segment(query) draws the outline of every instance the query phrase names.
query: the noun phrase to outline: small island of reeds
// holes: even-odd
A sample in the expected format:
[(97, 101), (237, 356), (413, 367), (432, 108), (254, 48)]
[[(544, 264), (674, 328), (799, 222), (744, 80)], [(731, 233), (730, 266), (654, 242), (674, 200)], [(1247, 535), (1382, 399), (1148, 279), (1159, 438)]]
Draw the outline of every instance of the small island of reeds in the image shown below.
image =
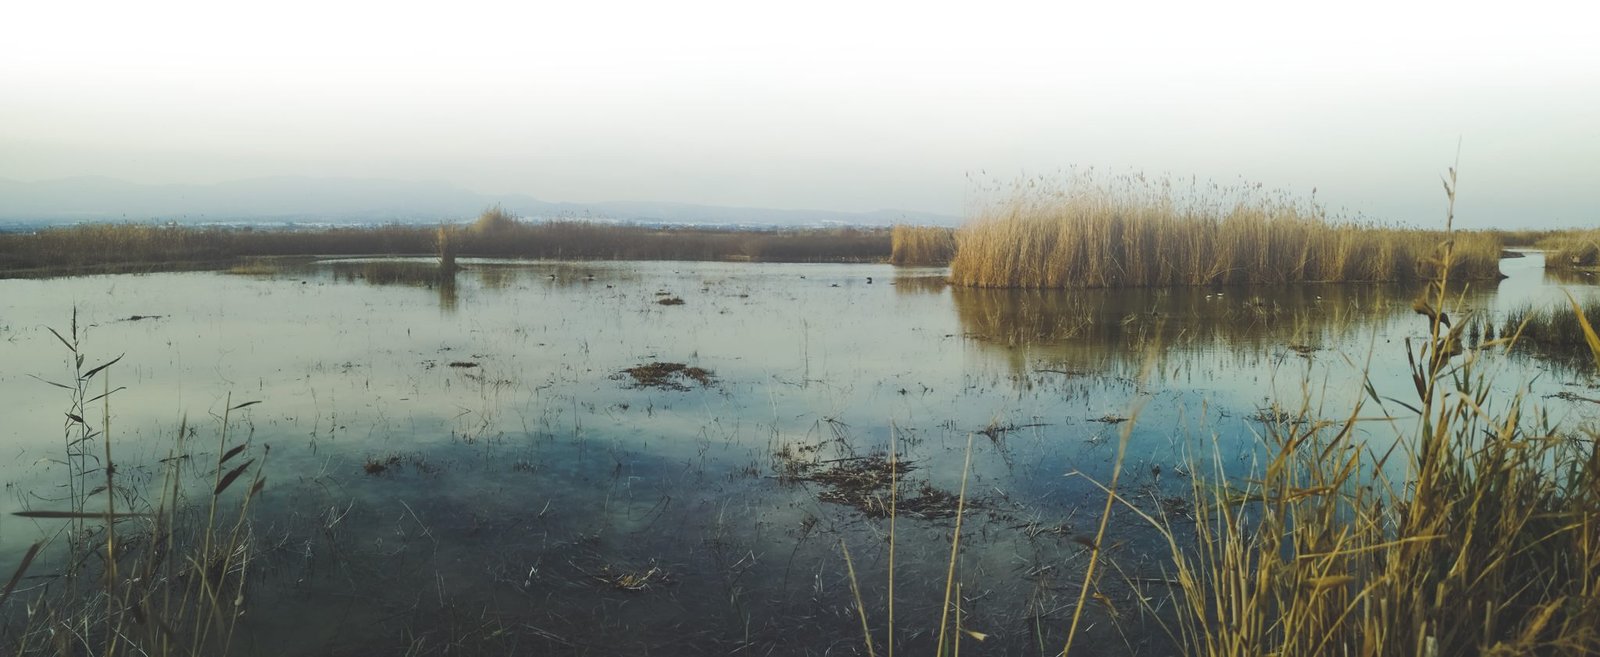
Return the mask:
[[(956, 236), (956, 252), (950, 264), (952, 284), (977, 287), (1036, 288), (1274, 284), (1308, 282), (1408, 282), (1437, 278), (1444, 244), (1453, 237), (1441, 231), (1396, 228), (1335, 218), (1314, 202), (1261, 193), (1258, 187), (1192, 189), (1139, 176), (1125, 176), (1106, 182), (1079, 175), (1063, 185), (1037, 179), (978, 213)], [(1450, 280), (1498, 279), (1499, 239), (1488, 233), (1455, 233)]]

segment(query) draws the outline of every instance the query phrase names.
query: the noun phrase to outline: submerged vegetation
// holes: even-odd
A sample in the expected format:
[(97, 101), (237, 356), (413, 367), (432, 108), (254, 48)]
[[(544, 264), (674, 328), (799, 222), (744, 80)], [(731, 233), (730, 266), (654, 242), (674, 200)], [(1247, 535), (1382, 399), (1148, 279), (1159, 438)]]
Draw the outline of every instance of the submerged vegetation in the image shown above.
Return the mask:
[(1106, 184), (1074, 179), (1065, 189), (1029, 186), (982, 213), (957, 234), (957, 252), (951, 263), (951, 282), (965, 286), (1041, 288), (1261, 284), (1304, 282), (1396, 282), (1433, 280), (1440, 274), (1441, 246), (1448, 238), (1454, 240), (1450, 279), (1491, 279), (1499, 276), (1500, 244), (1490, 235), (1395, 229), (1335, 221), (1315, 204), (1260, 196), (1256, 188), (1212, 191), (1219, 199), (1182, 195), (1167, 182), (1153, 183), (1141, 177), (1123, 177)]
[(631, 379), (630, 387), (685, 391), (690, 389), (688, 382), (693, 382), (703, 387), (709, 387), (715, 383), (714, 374), (706, 369), (681, 363), (663, 362), (654, 362), (625, 369), (613, 376), (618, 379)]

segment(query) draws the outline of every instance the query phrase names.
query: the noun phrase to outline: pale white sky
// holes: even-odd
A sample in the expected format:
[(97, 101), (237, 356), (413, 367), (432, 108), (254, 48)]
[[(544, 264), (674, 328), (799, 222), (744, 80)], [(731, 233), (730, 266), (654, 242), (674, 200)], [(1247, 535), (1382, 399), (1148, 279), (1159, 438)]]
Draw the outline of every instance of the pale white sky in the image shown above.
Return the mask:
[(896, 208), (963, 214), (983, 181), (1083, 167), (1260, 182), (1378, 218), (1431, 224), (1444, 213), (1438, 180), (1462, 143), (1460, 221), (1469, 226), (1600, 224), (1600, 40), (1592, 36), (1600, 15), (1592, 3), (1220, 2), (576, 2), (151, 2), (10, 3), (0, 28), (0, 178), (31, 180), (96, 174), (143, 182), (203, 182), (281, 174), (442, 180), (486, 193), (523, 193), (554, 201), (643, 200), (837, 210)]

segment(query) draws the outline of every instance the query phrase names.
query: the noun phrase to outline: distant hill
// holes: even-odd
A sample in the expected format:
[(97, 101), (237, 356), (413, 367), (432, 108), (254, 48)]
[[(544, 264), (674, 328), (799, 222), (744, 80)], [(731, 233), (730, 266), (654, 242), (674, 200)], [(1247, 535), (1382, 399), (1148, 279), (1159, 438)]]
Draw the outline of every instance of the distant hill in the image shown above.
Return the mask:
[(956, 225), (957, 217), (919, 212), (887, 210), (860, 213), (816, 210), (791, 210), (645, 202), (553, 203), (522, 195), (488, 195), (441, 183), (378, 179), (322, 178), (286, 176), (248, 179), (212, 184), (145, 185), (101, 177), (80, 177), (34, 182), (0, 179), (0, 222), (16, 225), (43, 225), (91, 221), (156, 221), (199, 224), (218, 223), (425, 223), (468, 220), (496, 202), (519, 216), (534, 218), (571, 218), (648, 223), (766, 226), (811, 226), (831, 224), (877, 226), (901, 223)]

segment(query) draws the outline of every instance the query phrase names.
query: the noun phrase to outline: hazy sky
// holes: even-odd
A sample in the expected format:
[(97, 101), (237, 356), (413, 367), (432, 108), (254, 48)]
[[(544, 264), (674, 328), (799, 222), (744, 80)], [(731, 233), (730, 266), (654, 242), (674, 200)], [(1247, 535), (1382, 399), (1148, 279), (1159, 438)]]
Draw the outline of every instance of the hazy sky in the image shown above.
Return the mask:
[(442, 180), (487, 193), (526, 193), (551, 201), (644, 200), (842, 210), (897, 208), (959, 214), (971, 208), (981, 184), (1078, 167), (1265, 183), (1373, 217), (1432, 224), (1442, 219), (1444, 200), (1438, 180), (1461, 146), (1460, 222), (1472, 226), (1600, 224), (1600, 15), (1592, 3), (1218, 2), (692, 2), (352, 3), (308, 2), (144, 2), (12, 2), (0, 27), (0, 178), (30, 180), (97, 174), (143, 182), (205, 182), (279, 174)]

